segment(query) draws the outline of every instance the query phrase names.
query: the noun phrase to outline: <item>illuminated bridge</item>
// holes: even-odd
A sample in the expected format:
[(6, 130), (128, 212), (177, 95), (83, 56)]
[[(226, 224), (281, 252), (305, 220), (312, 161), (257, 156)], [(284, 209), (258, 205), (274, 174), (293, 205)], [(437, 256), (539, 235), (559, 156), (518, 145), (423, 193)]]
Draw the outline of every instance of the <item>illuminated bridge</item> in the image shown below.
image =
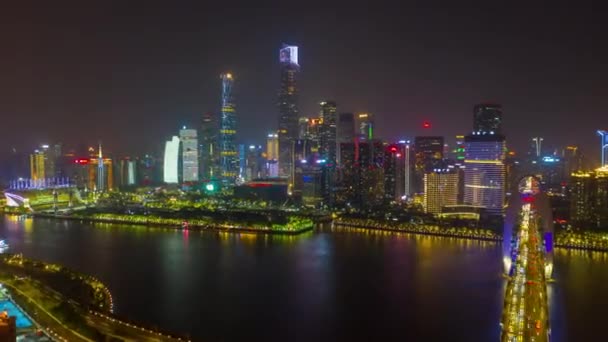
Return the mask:
[(538, 180), (530, 175), (520, 181), (518, 194), (513, 194), (505, 222), (505, 240), (503, 244), (505, 268), (509, 278), (506, 288), (501, 324), (502, 330), (501, 341), (550, 341), (550, 333), (547, 291), (547, 279), (550, 279), (552, 271), (552, 218), (547, 196), (540, 191)]

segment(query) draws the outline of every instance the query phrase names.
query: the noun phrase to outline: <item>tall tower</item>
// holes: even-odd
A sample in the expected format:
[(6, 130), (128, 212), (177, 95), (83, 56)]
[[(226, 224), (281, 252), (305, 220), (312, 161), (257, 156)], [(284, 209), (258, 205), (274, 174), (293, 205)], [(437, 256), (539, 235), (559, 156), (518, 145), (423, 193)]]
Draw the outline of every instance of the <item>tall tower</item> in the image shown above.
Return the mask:
[(233, 184), (238, 175), (239, 165), (235, 138), (236, 136), (236, 116), (233, 89), (234, 80), (232, 73), (225, 73), (221, 75), (222, 84), (221, 105), (220, 139), (220, 156), (221, 178), (224, 183)]
[(298, 128), (298, 113), (297, 102), (298, 98), (297, 85), (297, 75), (300, 69), (298, 62), (298, 47), (284, 44), (280, 51), (279, 58), (281, 71), (280, 74), (280, 86), (278, 99), (279, 119), (278, 136), (279, 134), (279, 176), (284, 177), (289, 179), (290, 184), (293, 184), (294, 170), (293, 172), (294, 160), (293, 151), (295, 142), (299, 135)]
[(179, 133), (180, 139), (182, 146), (182, 176), (183, 182), (197, 182), (199, 179), (199, 163), (198, 156), (199, 158), (198, 145), (197, 130), (193, 129), (188, 129), (184, 126)]
[(98, 156), (98, 162), (97, 183), (97, 190), (100, 191), (104, 191), (105, 189), (105, 181), (104, 183), (105, 177), (104, 162), (101, 143), (99, 143)]
[(218, 125), (215, 114), (207, 113), (203, 115), (202, 120), (200, 140), (200, 170), (202, 179), (208, 180), (217, 175), (217, 139)]
[(320, 115), (322, 122), (320, 129), (320, 147), (319, 151), (322, 158), (327, 160), (327, 163), (334, 167), (337, 159), (336, 154), (337, 145), (336, 126), (337, 121), (336, 114), (336, 103), (332, 101), (324, 101), (320, 103), (321, 107), (321, 111)]

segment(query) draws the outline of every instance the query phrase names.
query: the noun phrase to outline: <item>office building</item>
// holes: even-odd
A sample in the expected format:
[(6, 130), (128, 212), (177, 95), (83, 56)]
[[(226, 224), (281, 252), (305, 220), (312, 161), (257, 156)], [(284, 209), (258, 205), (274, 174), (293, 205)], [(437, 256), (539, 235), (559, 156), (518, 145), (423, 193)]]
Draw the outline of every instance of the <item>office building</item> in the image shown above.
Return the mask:
[(236, 141), (237, 124), (236, 111), (234, 100), (234, 79), (232, 73), (225, 73), (221, 75), (222, 84), (221, 101), (221, 109), (220, 130), (219, 139), (220, 149), (219, 149), (221, 173), (220, 177), (225, 184), (233, 184), (238, 175), (239, 168)]
[(166, 142), (165, 146), (164, 159), (163, 177), (164, 183), (171, 184), (175, 184), (179, 183), (179, 162), (180, 140), (178, 136), (173, 136), (171, 140)]
[(217, 135), (219, 126), (215, 115), (211, 113), (203, 114), (199, 141), (200, 143), (200, 174), (202, 179), (206, 180), (210, 180), (218, 175), (218, 156)]
[(444, 206), (454, 206), (458, 204), (459, 180), (458, 170), (445, 168), (446, 169), (437, 169), (424, 173), (424, 191), (423, 208), (426, 213), (437, 214), (441, 213)]
[(358, 137), (361, 141), (374, 139), (374, 132), (375, 128), (374, 117), (372, 113), (358, 113), (357, 116), (357, 126), (356, 128)]
[(324, 101), (320, 103), (321, 109), (320, 115), (321, 123), (319, 140), (320, 140), (319, 152), (321, 159), (325, 159), (330, 167), (335, 167), (337, 158), (336, 154), (337, 144), (336, 107), (336, 103), (332, 101)]
[(355, 137), (355, 119), (353, 113), (340, 113), (338, 117), (337, 130), (337, 139), (338, 143), (344, 143), (353, 142)]
[(199, 182), (199, 153), (198, 149), (199, 145), (196, 129), (188, 129), (185, 126), (180, 130), (179, 134), (181, 146), (182, 160), (182, 182)]
[(498, 104), (476, 104), (473, 109), (474, 119), (474, 125), (473, 131), (479, 134), (493, 134), (500, 135), (502, 132), (502, 106)]
[(293, 184), (293, 156), (292, 154), (293, 144), (299, 135), (298, 126), (298, 121), (299, 117), (297, 104), (298, 100), (297, 75), (299, 71), (298, 54), (298, 47), (284, 44), (279, 53), (280, 71), (280, 84), (278, 100), (279, 118), (279, 125), (278, 129), (279, 141), (279, 176), (289, 179), (289, 184)]
[(46, 178), (46, 172), (45, 165), (46, 155), (44, 149), (36, 149), (33, 154), (30, 154), (30, 178), (34, 181), (41, 180)]
[(444, 157), (444, 138), (441, 136), (416, 136), (414, 142), (414, 151), (415, 155), (414, 163), (413, 192), (422, 194), (424, 186), (423, 181), (425, 173), (433, 169), (441, 167), (442, 161)]
[(486, 211), (489, 215), (504, 215), (506, 170), (505, 168), (506, 144), (504, 136), (493, 134), (474, 134), (465, 137), (466, 154), (464, 176), (465, 185), (464, 192), (464, 203), (470, 205), (484, 207)]
[(570, 183), (571, 199), (571, 209), (570, 214), (571, 224), (576, 228), (588, 230), (597, 229), (604, 229), (608, 228), (608, 167), (601, 167), (592, 172), (576, 172), (571, 175)]
[(298, 139), (306, 139), (308, 138), (309, 118), (305, 117), (300, 117), (298, 120)]

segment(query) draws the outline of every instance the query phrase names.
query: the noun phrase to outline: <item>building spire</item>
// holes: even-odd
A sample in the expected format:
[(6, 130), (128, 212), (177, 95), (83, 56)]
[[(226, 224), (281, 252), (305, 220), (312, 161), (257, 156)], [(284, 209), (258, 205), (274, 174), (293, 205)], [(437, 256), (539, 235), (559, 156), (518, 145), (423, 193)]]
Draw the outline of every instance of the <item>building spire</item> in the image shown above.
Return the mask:
[(98, 158), (101, 159), (103, 158), (102, 149), (102, 145), (100, 141), (99, 143), (98, 154)]

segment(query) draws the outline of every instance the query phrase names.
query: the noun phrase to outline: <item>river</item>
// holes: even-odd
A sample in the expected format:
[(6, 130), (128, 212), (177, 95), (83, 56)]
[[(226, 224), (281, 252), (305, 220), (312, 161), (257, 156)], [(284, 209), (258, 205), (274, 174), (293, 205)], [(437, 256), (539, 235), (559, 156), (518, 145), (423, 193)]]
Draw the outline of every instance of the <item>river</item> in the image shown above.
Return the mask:
[[(394, 340), (465, 341), (498, 341), (500, 334), (499, 326), (505, 281), (501, 276), (502, 267), (501, 248), (497, 243), (395, 233), (323, 228), (298, 236), (289, 236), (177, 231), (172, 229), (6, 216), (0, 218), (0, 236), (10, 244), (10, 252), (45, 261), (63, 264), (78, 271), (96, 276), (108, 285), (114, 298), (115, 313), (166, 330), (191, 336), (196, 341), (266, 340), (277, 341)], [(587, 340), (596, 339), (604, 334), (602, 310), (608, 305), (608, 253), (571, 251), (557, 249), (554, 260), (555, 280), (549, 288), (553, 341)]]

